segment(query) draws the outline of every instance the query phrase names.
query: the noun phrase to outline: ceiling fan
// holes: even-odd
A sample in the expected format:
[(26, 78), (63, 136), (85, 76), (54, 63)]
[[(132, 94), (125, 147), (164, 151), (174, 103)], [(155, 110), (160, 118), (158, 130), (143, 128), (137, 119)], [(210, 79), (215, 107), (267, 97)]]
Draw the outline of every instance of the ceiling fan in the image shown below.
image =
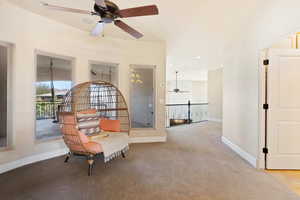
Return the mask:
[(122, 9), (120, 10), (118, 6), (114, 3), (108, 0), (94, 0), (95, 2), (94, 6), (93, 11), (82, 10), (80, 9), (69, 8), (53, 5), (41, 1), (41, 5), (46, 7), (50, 9), (62, 11), (82, 14), (86, 14), (98, 16), (101, 18), (94, 28), (91, 33), (93, 36), (97, 36), (101, 34), (105, 26), (103, 25), (113, 23), (118, 27), (132, 36), (137, 39), (143, 37), (143, 34), (139, 32), (122, 21), (118, 18), (123, 18), (143, 16), (154, 15), (158, 15), (159, 13), (158, 9), (156, 5), (145, 6), (126, 9)]
[(176, 88), (173, 90), (168, 92), (181, 93), (189, 93), (189, 91), (183, 91), (178, 88), (178, 73), (180, 72), (176, 71)]

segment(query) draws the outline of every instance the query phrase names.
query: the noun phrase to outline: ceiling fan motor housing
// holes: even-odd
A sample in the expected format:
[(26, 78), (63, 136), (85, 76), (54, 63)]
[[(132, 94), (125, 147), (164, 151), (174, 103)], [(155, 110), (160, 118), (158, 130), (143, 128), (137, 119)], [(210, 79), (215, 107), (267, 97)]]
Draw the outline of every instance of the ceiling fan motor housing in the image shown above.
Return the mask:
[(104, 8), (95, 4), (94, 7), (95, 12), (99, 13), (99, 14), (101, 17), (101, 21), (105, 22), (106, 23), (112, 23), (115, 19), (119, 17), (117, 13), (118, 13), (119, 9), (119, 7), (114, 3), (110, 1), (105, 1), (106, 7), (107, 8)]
[(175, 94), (176, 93), (180, 92), (180, 89), (176, 88), (177, 89), (174, 89)]

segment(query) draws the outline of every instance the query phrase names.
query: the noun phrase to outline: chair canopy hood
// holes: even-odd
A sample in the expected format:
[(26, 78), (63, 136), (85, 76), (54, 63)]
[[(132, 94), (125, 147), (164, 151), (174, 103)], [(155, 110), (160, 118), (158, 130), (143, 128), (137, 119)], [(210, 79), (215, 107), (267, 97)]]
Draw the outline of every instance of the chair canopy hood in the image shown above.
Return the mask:
[(124, 97), (117, 87), (116, 87), (110, 83), (102, 81), (93, 81), (91, 82), (87, 82), (77, 85), (70, 90), (66, 95), (64, 101), (60, 107), (59, 110), (60, 113), (72, 113), (76, 115), (79, 112), (83, 112), (90, 109), (96, 110), (100, 118), (104, 118), (114, 120), (119, 120), (121, 125), (122, 132), (129, 132), (130, 128), (130, 121), (128, 109), (127, 104)]

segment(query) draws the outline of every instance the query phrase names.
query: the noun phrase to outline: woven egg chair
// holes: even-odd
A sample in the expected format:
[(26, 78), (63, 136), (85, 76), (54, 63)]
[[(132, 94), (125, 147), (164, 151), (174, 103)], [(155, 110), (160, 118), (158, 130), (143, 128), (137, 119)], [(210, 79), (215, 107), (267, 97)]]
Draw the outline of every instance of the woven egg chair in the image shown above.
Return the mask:
[[(129, 135), (130, 131), (130, 119), (127, 105), (124, 97), (117, 87), (116, 87), (110, 83), (102, 81), (93, 81), (91, 82), (87, 82), (77, 85), (70, 90), (66, 95), (63, 102), (59, 107), (59, 120), (61, 125), (61, 129), (65, 143), (70, 151), (66, 158), (65, 162), (68, 162), (69, 157), (72, 155), (86, 156), (88, 161), (89, 167), (88, 175), (91, 175), (92, 169), (94, 162), (94, 158), (103, 153), (101, 146), (95, 142), (91, 141), (87, 142), (86, 136), (91, 136), (100, 134), (99, 125), (86, 133), (79, 129), (79, 123), (80, 119), (78, 118), (79, 114), (88, 116), (84, 119), (91, 119), (101, 121), (102, 119), (114, 121), (118, 121), (118, 131)], [(124, 151), (120, 151), (121, 155), (125, 157)]]

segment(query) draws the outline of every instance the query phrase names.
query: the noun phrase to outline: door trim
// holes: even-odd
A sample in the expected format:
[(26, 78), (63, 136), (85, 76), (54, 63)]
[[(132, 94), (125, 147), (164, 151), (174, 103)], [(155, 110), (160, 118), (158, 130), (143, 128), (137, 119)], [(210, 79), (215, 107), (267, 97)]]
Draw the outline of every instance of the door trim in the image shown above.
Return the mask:
[(265, 103), (266, 89), (265, 68), (263, 64), (264, 60), (268, 59), (268, 55), (269, 49), (265, 49), (260, 52), (259, 61), (259, 66), (258, 64), (259, 70), (259, 103), (258, 107), (259, 113), (258, 111), (259, 117), (258, 116), (259, 122), (259, 133), (258, 137), (259, 143), (258, 142), (257, 168), (262, 169), (266, 168), (265, 167), (265, 154), (263, 153), (263, 149), (265, 146), (265, 122), (266, 120), (265, 115), (265, 111), (263, 107), (264, 103)]
[[(259, 61), (259, 104), (258, 106), (259, 110), (258, 115), (259, 113), (259, 135), (258, 137), (259, 141), (258, 148), (258, 152), (257, 167), (260, 169), (264, 169), (265, 167), (264, 155), (263, 150), (265, 143), (265, 125), (266, 127), (265, 120), (265, 113), (263, 107), (263, 105), (265, 101), (265, 96), (266, 92), (265, 87), (265, 73), (263, 65), (263, 60), (268, 59), (270, 59), (270, 54), (276, 52), (278, 52), (282, 50), (287, 51), (295, 51), (295, 49), (275, 49), (267, 48), (269, 49), (265, 49), (260, 52)], [(282, 53), (282, 55), (286, 55), (286, 51), (285, 53)], [(270, 67), (272, 67), (272, 63), (270, 63)], [(300, 50), (297, 50), (299, 54), (300, 51)], [(269, 147), (269, 153), (271, 149)], [(300, 55), (298, 54), (297, 54), (298, 57)]]

